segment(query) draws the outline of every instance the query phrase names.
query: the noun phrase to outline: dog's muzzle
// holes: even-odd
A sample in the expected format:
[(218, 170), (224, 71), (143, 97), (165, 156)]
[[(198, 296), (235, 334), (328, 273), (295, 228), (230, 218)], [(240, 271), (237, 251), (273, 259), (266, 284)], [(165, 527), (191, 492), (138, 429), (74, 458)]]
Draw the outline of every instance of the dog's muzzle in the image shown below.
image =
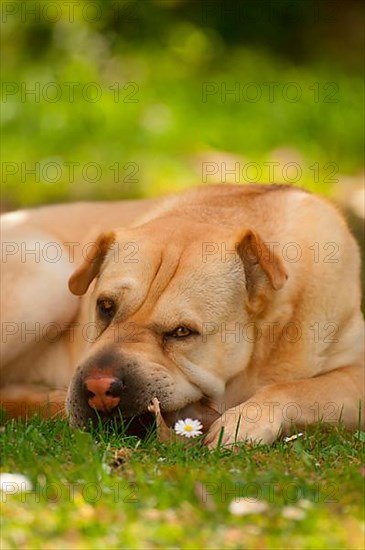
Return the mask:
[(143, 422), (150, 417), (155, 418), (148, 411), (148, 407), (154, 397), (158, 398), (160, 402), (165, 403), (173, 397), (173, 379), (163, 367), (157, 369), (155, 364), (142, 363), (131, 357), (109, 348), (105, 348), (101, 352), (88, 358), (77, 370), (70, 384), (66, 404), (69, 420), (72, 425), (79, 427), (87, 427), (91, 422), (95, 425), (99, 424), (100, 420), (105, 423), (118, 421), (122, 425), (130, 422), (134, 417), (143, 417)]

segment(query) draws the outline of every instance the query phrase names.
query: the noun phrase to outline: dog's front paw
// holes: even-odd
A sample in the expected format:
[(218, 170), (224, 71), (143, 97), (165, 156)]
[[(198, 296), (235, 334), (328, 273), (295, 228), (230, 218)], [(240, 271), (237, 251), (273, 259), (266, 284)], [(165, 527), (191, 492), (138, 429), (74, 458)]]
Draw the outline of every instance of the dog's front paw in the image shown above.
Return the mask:
[(218, 446), (230, 446), (247, 441), (264, 444), (270, 444), (274, 442), (280, 433), (281, 429), (281, 423), (276, 419), (271, 418), (267, 415), (261, 414), (259, 419), (253, 419), (247, 416), (245, 407), (241, 405), (227, 410), (221, 417), (212, 424), (205, 438), (205, 443), (210, 449), (214, 449)]

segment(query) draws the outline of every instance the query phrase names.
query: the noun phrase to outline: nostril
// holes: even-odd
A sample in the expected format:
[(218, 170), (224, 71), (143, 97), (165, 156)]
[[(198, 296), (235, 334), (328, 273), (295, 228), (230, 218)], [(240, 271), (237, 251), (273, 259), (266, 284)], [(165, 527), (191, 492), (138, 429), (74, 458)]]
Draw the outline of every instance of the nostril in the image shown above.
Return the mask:
[(109, 395), (113, 397), (121, 397), (125, 387), (124, 386), (123, 382), (119, 379), (115, 379), (111, 384), (111, 385), (107, 391), (106, 390), (106, 395)]
[(91, 399), (91, 398), (95, 397), (95, 393), (87, 389), (86, 390), (86, 397), (87, 399)]

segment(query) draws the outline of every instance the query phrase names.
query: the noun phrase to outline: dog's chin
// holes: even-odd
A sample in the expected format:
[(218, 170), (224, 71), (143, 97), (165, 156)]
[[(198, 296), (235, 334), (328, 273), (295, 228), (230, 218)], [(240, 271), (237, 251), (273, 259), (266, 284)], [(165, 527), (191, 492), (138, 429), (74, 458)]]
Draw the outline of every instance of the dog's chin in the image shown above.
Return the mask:
[[(123, 416), (119, 413), (114, 414), (111, 416), (107, 416), (99, 415), (98, 422), (94, 420), (94, 424), (100, 424), (100, 419), (105, 430), (110, 428), (124, 436), (129, 437), (137, 437), (141, 439), (145, 439), (150, 435), (156, 431), (156, 420), (155, 416), (152, 412), (146, 411), (138, 415), (130, 417)], [(164, 420), (168, 427), (172, 428), (174, 424), (173, 419), (178, 416), (178, 411), (166, 414), (161, 413)]]
[[(138, 415), (127, 417), (117, 410), (112, 416), (99, 417), (105, 427), (111, 426), (122, 434), (128, 437), (136, 437), (144, 439), (156, 430), (156, 420), (155, 415), (147, 410)], [(176, 422), (181, 419), (191, 418), (199, 420), (203, 427), (202, 429), (203, 433), (207, 432), (210, 426), (220, 415), (215, 409), (208, 405), (205, 399), (173, 411), (164, 411), (161, 407), (161, 414), (165, 423), (169, 428), (173, 428)]]
[(121, 436), (132, 437), (137, 437), (144, 440), (149, 435), (156, 429), (156, 423), (155, 416), (151, 413), (147, 411), (137, 415), (129, 417), (121, 414), (121, 411), (113, 411), (115, 413), (106, 415), (102, 413), (99, 413), (91, 416), (88, 421), (84, 423), (85, 430), (93, 427), (96, 428), (102, 428), (105, 432), (109, 433), (109, 431), (116, 433)]
[(146, 439), (148, 435), (154, 432), (156, 428), (155, 416), (148, 411), (140, 415), (129, 418), (123, 419), (123, 425), (122, 430), (126, 436), (131, 437), (137, 437), (141, 439)]

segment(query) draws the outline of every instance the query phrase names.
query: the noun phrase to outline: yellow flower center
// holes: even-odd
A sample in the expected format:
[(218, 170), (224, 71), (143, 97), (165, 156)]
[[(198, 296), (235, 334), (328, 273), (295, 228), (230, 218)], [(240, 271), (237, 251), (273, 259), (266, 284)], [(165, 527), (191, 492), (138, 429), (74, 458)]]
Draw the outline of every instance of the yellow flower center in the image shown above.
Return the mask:
[(193, 431), (193, 429), (191, 425), (186, 425), (184, 429), (188, 432)]

